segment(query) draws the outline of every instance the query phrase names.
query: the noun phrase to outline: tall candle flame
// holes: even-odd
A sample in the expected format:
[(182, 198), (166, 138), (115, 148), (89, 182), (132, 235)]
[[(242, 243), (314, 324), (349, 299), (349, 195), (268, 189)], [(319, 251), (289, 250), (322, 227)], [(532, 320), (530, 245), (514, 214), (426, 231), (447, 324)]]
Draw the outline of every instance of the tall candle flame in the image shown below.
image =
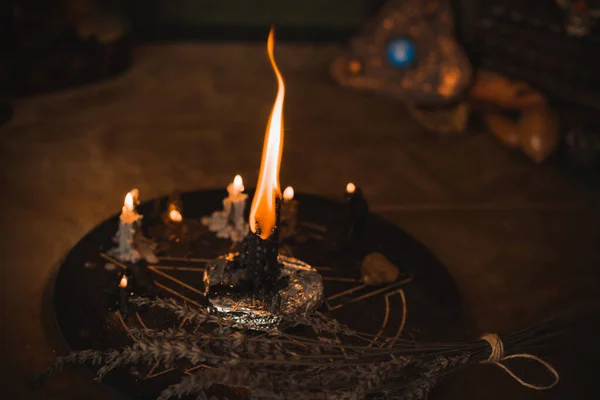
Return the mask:
[(278, 91), (268, 122), (265, 138), (259, 175), (256, 192), (252, 202), (249, 219), (250, 230), (255, 234), (260, 229), (260, 237), (265, 240), (270, 236), (271, 232), (276, 225), (276, 198), (281, 196), (279, 176), (284, 137), (283, 132), (283, 108), (285, 93), (284, 81), (274, 58), (274, 29), (271, 28), (267, 43), (267, 51), (271, 65), (275, 73), (278, 84)]

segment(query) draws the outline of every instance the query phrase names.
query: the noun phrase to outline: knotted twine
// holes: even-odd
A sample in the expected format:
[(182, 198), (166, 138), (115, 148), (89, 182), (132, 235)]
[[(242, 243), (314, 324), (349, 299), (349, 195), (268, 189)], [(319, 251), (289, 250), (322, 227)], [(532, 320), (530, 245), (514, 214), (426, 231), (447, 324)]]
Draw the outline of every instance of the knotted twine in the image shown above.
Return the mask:
[[(536, 390), (546, 390), (552, 388), (558, 383), (560, 378), (558, 373), (554, 367), (549, 363), (534, 355), (526, 353), (519, 353), (506, 356), (504, 352), (504, 345), (498, 334), (486, 333), (480, 338), (489, 344), (491, 348), (490, 354), (487, 360), (480, 362), (486, 364), (493, 364), (501, 368), (520, 384), (528, 388)], [(551, 384), (545, 386), (532, 384), (527, 382), (522, 379), (502, 362), (510, 359), (530, 359), (536, 361), (544, 367), (555, 377)]]

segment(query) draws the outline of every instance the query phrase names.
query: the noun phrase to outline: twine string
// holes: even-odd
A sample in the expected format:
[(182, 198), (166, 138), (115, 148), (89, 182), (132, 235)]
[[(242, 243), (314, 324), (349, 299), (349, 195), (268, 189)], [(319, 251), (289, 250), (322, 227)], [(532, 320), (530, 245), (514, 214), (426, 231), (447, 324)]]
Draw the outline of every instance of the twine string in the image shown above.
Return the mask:
[[(488, 359), (482, 362), (496, 365), (505, 371), (514, 379), (523, 386), (535, 390), (546, 390), (552, 388), (559, 382), (560, 376), (556, 369), (549, 363), (534, 355), (526, 353), (519, 353), (506, 356), (504, 352), (504, 345), (498, 334), (486, 333), (480, 338), (490, 344), (491, 351)], [(548, 385), (537, 385), (526, 382), (502, 362), (510, 359), (529, 359), (537, 362), (548, 370), (553, 376), (553, 382)]]

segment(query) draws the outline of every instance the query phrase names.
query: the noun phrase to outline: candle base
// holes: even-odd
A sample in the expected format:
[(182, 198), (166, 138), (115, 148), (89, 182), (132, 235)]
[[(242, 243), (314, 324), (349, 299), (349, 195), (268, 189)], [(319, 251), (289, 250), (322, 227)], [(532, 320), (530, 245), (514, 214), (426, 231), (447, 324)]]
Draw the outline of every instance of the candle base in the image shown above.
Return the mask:
[(141, 256), (139, 252), (131, 247), (127, 248), (120, 247), (116, 247), (108, 251), (108, 254), (116, 258), (120, 261), (125, 262), (137, 263), (141, 258)]
[(241, 242), (247, 235), (249, 228), (244, 218), (244, 213), (246, 201), (248, 195), (240, 192), (235, 192), (233, 184), (228, 185), (229, 196), (222, 200), (223, 209), (218, 211), (213, 212), (210, 216), (203, 217), (201, 221), (203, 225), (207, 226), (210, 231), (215, 232), (217, 237), (224, 239), (229, 239), (235, 243)]
[(155, 254), (156, 244), (151, 240), (145, 237), (138, 231), (133, 231), (132, 228), (127, 227), (123, 228), (123, 224), (121, 224), (117, 233), (113, 240), (118, 243), (118, 246), (113, 248), (108, 251), (108, 254), (120, 260), (118, 261), (136, 263), (142, 259), (149, 263), (154, 264), (158, 262), (158, 259)]
[(246, 236), (249, 230), (248, 223), (242, 223), (232, 224), (228, 215), (225, 214), (221, 211), (216, 211), (209, 217), (202, 217), (202, 224), (208, 227), (209, 231), (215, 232), (216, 236), (223, 239), (230, 239), (232, 242), (237, 243), (241, 242)]
[(323, 280), (317, 270), (308, 264), (294, 258), (278, 255), (278, 261), (281, 266), (280, 275), (274, 285), (256, 288), (247, 270), (240, 266), (240, 253), (229, 253), (214, 260), (208, 264), (204, 274), (205, 292), (211, 311), (234, 323), (237, 328), (265, 331), (278, 327), (287, 315), (308, 314), (320, 306), (323, 300)]

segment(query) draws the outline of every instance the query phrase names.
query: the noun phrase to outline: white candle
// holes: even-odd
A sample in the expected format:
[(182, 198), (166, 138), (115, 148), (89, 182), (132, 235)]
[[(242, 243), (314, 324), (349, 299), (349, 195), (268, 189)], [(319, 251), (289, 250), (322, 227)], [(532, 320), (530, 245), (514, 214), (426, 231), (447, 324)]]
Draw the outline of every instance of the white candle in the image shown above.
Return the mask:
[(244, 228), (246, 223), (244, 216), (246, 201), (248, 195), (243, 193), (244, 189), (243, 181), (240, 175), (236, 175), (233, 182), (227, 188), (229, 195), (227, 199), (231, 205), (229, 219), (234, 227), (239, 230)]
[(216, 211), (209, 217), (203, 218), (203, 223), (208, 226), (211, 231), (216, 232), (218, 237), (228, 238), (235, 242), (241, 241), (247, 233), (248, 228), (247, 223), (244, 217), (246, 202), (248, 195), (243, 193), (244, 189), (243, 181), (241, 175), (236, 175), (233, 181), (227, 187), (228, 196), (222, 200), (223, 210)]
[(114, 251), (120, 260), (136, 262), (140, 256), (139, 252), (134, 247), (133, 241), (136, 231), (136, 227), (141, 220), (142, 216), (135, 211), (136, 198), (139, 194), (136, 188), (126, 195), (120, 218), (118, 231), (115, 238), (119, 246)]

